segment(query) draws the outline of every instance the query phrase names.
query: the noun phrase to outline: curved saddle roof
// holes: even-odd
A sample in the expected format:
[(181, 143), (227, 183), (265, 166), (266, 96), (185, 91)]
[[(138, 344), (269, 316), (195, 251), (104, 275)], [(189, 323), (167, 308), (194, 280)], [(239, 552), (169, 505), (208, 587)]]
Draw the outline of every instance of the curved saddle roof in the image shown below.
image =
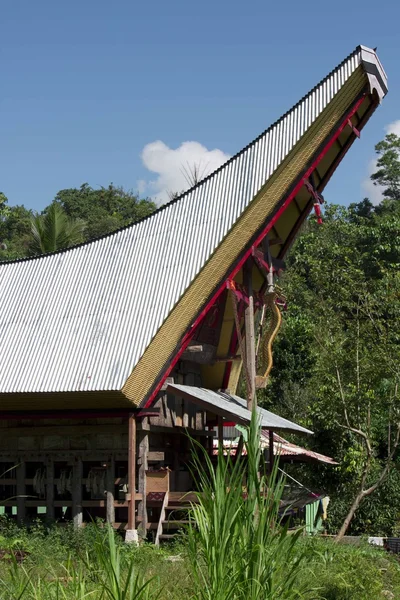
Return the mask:
[[(346, 113), (363, 95), (369, 97), (368, 115), (387, 91), (386, 75), (374, 51), (360, 46), (279, 120), (220, 168), (193, 188), (141, 221), (100, 239), (51, 255), (0, 264), (0, 400), (9, 394), (32, 394), (60, 392), (122, 391), (135, 405), (143, 402), (179, 343), (231, 267), (286, 200), (289, 191)], [(295, 228), (293, 221), (284, 238), (289, 239)], [(313, 202), (304, 204), (304, 212), (310, 211)], [(335, 159), (336, 164), (348, 147)]]

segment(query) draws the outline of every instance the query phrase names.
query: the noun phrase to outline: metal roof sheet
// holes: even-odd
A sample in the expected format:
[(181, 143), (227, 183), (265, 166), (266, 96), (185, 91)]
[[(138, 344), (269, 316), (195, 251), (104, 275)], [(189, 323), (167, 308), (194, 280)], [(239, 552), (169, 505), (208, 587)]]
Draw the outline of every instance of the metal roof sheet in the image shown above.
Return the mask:
[[(179, 384), (168, 384), (167, 391), (177, 396), (182, 396), (190, 400), (217, 415), (230, 419), (237, 423), (248, 424), (251, 420), (251, 412), (247, 409), (247, 405), (245, 400), (237, 396), (224, 392), (218, 391), (218, 392), (198, 387)], [(260, 418), (260, 427), (272, 430), (284, 430), (299, 433), (308, 434), (312, 434), (313, 432), (305, 428), (260, 407), (256, 407)]]
[[(335, 465), (339, 464), (329, 456), (313, 451), (288, 441), (276, 433), (274, 431), (274, 455), (279, 456), (300, 462), (305, 461), (317, 462), (330, 465)], [(228, 454), (235, 451), (238, 445), (238, 436), (236, 439), (224, 438), (224, 453)], [(261, 448), (269, 448), (269, 432), (265, 430), (261, 430)], [(213, 453), (214, 455), (218, 454), (218, 439), (214, 438), (213, 443)], [(243, 455), (248, 454), (245, 445), (242, 450)], [(237, 433), (239, 437), (239, 431)]]
[(386, 76), (374, 52), (360, 46), (307, 95), (278, 121), (218, 170), (174, 201), (164, 206), (149, 217), (115, 233), (71, 249), (42, 257), (0, 264), (0, 394), (120, 390), (154, 336), (174, 306), (249, 204), (284, 159), (361, 63), (383, 96), (386, 89)]
[[(274, 443), (274, 455), (286, 458), (300, 462), (305, 461), (317, 462), (325, 464), (336, 465), (340, 464), (330, 457), (313, 451), (288, 441), (275, 432), (273, 433)], [(231, 428), (236, 430), (236, 439), (224, 438), (223, 442), (224, 452), (227, 454), (236, 450), (240, 433), (236, 428)], [(269, 430), (261, 430), (261, 448), (269, 448)], [(218, 454), (218, 439), (214, 438), (213, 443), (213, 453)], [(243, 456), (247, 453), (245, 445), (242, 450)], [(224, 436), (226, 428), (224, 426)]]

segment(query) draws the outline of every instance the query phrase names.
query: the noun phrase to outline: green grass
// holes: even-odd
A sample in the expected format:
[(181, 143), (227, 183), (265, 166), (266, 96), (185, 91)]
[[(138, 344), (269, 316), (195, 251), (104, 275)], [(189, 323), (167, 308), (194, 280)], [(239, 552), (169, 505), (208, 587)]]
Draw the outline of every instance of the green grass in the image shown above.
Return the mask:
[(179, 537), (179, 542), (160, 549), (145, 543), (138, 548), (127, 544), (110, 528), (92, 524), (77, 532), (71, 527), (45, 527), (40, 521), (27, 530), (4, 518), (0, 518), (0, 547), (3, 557), (0, 561), (0, 600), (318, 600), (400, 600), (400, 565), (397, 558), (365, 545), (358, 547), (334, 543), (331, 539), (305, 538), (300, 531), (292, 535), (280, 521), (279, 508), (284, 482), (278, 479), (277, 469), (269, 478), (263, 477), (257, 423), (254, 415), (246, 440), (247, 460), (238, 462), (219, 455), (216, 469), (201, 446), (194, 450), (194, 468), (201, 492), (190, 512), (188, 529)]
[[(19, 549), (31, 552), (20, 566), (9, 560), (0, 560), (0, 600), (70, 600), (123, 598), (123, 596), (107, 596), (102, 587), (104, 580), (111, 574), (104, 567), (103, 559), (109, 555), (107, 532), (91, 526), (77, 533), (70, 529), (44, 528), (40, 525), (34, 527), (29, 531), (18, 528), (4, 520), (0, 523), (0, 546), (14, 550)], [(306, 586), (314, 591), (304, 597), (313, 600), (398, 600), (400, 596), (400, 565), (397, 559), (384, 551), (366, 546), (357, 547), (343, 544), (337, 545), (329, 539), (313, 538), (301, 538), (295, 548), (295, 553), (302, 557), (302, 565), (297, 577), (298, 587)], [(189, 600), (195, 596), (196, 588), (186, 544), (178, 543), (159, 549), (147, 543), (138, 548), (126, 546), (117, 535), (114, 542), (119, 550), (120, 574), (122, 584), (126, 579), (131, 564), (134, 577), (138, 576), (144, 581), (151, 580), (147, 591), (151, 597), (157, 597), (161, 600)], [(104, 554), (99, 557), (97, 543), (104, 545)], [(181, 559), (171, 561), (171, 557)]]

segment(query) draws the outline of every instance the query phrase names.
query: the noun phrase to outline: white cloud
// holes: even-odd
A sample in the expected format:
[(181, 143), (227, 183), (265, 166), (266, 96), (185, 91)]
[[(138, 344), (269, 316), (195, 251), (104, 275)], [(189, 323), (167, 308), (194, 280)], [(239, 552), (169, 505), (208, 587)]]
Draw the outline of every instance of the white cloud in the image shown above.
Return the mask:
[[(374, 184), (369, 177), (376, 171), (377, 165), (377, 159), (375, 158), (369, 161), (367, 170), (368, 176), (363, 180), (362, 184), (362, 188), (365, 196), (369, 198), (373, 204), (377, 205), (381, 202), (383, 198), (382, 191), (382, 187)], [(385, 126), (385, 134), (393, 133), (400, 136), (400, 120), (397, 120)]]
[(145, 193), (147, 186), (147, 182), (144, 180), (138, 180), (137, 183), (137, 190), (140, 195), (142, 195)]
[(362, 188), (364, 197), (368, 197), (372, 204), (376, 205), (380, 203), (383, 199), (382, 194), (382, 190), (381, 186), (375, 185), (369, 177), (376, 171), (377, 163), (377, 159), (371, 159), (368, 164), (367, 177), (363, 180), (362, 184)]
[(152, 180), (138, 182), (138, 187), (151, 196), (159, 205), (168, 201), (170, 193), (182, 192), (190, 187), (187, 178), (188, 173), (195, 168), (199, 171), (200, 178), (204, 178), (227, 161), (231, 157), (219, 149), (208, 150), (205, 146), (195, 141), (184, 142), (176, 149), (170, 148), (163, 142), (159, 140), (148, 144), (144, 147), (141, 156), (144, 166), (158, 177)]
[(399, 136), (400, 136), (400, 120), (397, 120), (393, 122), (385, 127), (385, 130), (386, 134), (390, 134), (393, 133)]

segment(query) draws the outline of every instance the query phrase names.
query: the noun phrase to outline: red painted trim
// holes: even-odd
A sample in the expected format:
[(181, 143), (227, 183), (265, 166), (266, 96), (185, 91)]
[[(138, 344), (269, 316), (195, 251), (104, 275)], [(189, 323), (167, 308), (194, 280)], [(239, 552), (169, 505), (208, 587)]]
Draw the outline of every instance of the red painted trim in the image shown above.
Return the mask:
[(19, 411), (0, 411), (0, 420), (8, 420), (25, 419), (36, 420), (41, 419), (45, 420), (50, 419), (80, 419), (103, 418), (110, 418), (127, 417), (131, 414), (134, 414), (139, 417), (150, 416), (159, 416), (159, 411), (156, 409), (152, 409), (151, 411), (139, 409), (128, 408), (119, 410), (115, 409), (108, 411), (93, 411), (89, 410), (73, 411), (63, 411), (63, 410), (48, 412), (50, 411), (37, 411), (33, 412)]
[(352, 122), (350, 118), (348, 121), (348, 123), (356, 137), (360, 138), (360, 132), (355, 126)]
[[(237, 422), (231, 421), (223, 421), (223, 427), (235, 427), (237, 424)], [(212, 421), (207, 421), (207, 424), (205, 424), (209, 427), (216, 427), (218, 424), (218, 420), (210, 420)]]
[[(233, 280), (227, 278), (226, 283), (227, 289), (232, 291), (237, 297), (239, 302), (242, 301), (247, 305), (249, 305), (249, 298), (244, 287)], [(254, 304), (256, 308), (262, 307), (264, 303), (264, 299), (263, 295), (257, 292), (254, 292)]]
[[(348, 123), (349, 119), (355, 114), (366, 96), (362, 95), (355, 103), (350, 111), (346, 114), (337, 130), (332, 136), (322, 150), (303, 175), (300, 177), (298, 182), (277, 211), (269, 221), (267, 225), (252, 243), (248, 250), (244, 253), (230, 273), (227, 278), (233, 279), (240, 270), (246, 261), (252, 253), (252, 247), (260, 244), (263, 239), (288, 207), (301, 188), (304, 184), (304, 178), (308, 178), (327, 153)], [(164, 381), (176, 364), (192, 338), (197, 327), (212, 306), (226, 288), (226, 278), (202, 310), (198, 315), (190, 328), (184, 336), (180, 346), (145, 404), (146, 408), (151, 405), (163, 384)]]
[(232, 291), (235, 294), (239, 301), (242, 301), (249, 305), (249, 299), (247, 295), (240, 289), (240, 286), (230, 279), (226, 279), (226, 285), (227, 289)]

